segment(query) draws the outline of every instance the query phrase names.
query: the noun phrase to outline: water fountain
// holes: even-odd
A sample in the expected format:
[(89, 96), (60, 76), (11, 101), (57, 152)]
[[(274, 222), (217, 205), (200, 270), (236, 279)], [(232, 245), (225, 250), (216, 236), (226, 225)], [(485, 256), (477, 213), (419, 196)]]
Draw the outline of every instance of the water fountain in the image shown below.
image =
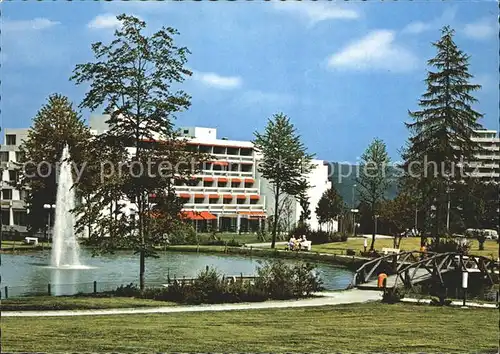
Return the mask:
[(77, 268), (81, 267), (79, 259), (79, 245), (74, 231), (75, 221), (75, 217), (71, 211), (75, 206), (75, 195), (73, 187), (73, 181), (71, 164), (68, 160), (70, 155), (68, 146), (66, 145), (63, 150), (60, 162), (60, 168), (58, 177), (56, 203), (55, 216), (55, 221), (53, 231), (52, 243), (51, 266), (59, 268)]

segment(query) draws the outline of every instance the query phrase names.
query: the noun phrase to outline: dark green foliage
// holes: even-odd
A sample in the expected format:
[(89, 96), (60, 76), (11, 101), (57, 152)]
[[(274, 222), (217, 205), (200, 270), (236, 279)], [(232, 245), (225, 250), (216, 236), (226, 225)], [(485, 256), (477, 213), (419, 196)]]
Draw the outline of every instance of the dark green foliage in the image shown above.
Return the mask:
[(314, 245), (335, 242), (343, 242), (347, 241), (347, 234), (343, 234), (338, 232), (329, 232), (321, 230), (311, 230), (308, 225), (299, 225), (290, 232), (288, 236), (289, 238), (293, 236), (297, 239), (304, 235), (307, 239), (309, 241)]
[(15, 187), (28, 190), (26, 202), (30, 212), (29, 218), (27, 218), (29, 231), (33, 233), (45, 229), (47, 221), (48, 212), (52, 212), (51, 219), (54, 220), (53, 210), (49, 211), (43, 208), (43, 204), (55, 204), (57, 186), (56, 181), (57, 165), (60, 159), (64, 146), (68, 145), (72, 161), (74, 162), (75, 172), (85, 166), (85, 147), (90, 137), (90, 132), (79, 114), (73, 109), (72, 104), (67, 97), (59, 94), (49, 95), (47, 102), (37, 113), (34, 119), (27, 138), (20, 147), (21, 157), (19, 167), (19, 184)]
[[(307, 185), (304, 181), (304, 174), (307, 174), (312, 169), (311, 162), (313, 155), (307, 153), (306, 149), (297, 133), (295, 128), (286, 115), (280, 113), (274, 115), (269, 121), (263, 133), (254, 132), (255, 138), (254, 143), (256, 148), (263, 154), (263, 158), (260, 163), (258, 169), (261, 174), (271, 183), (274, 200), (274, 214), (272, 226), (272, 240), (271, 247), (274, 248), (276, 240), (279, 220), (281, 211), (280, 206), (280, 200), (286, 195), (297, 197), (304, 196), (303, 194)], [(303, 206), (304, 210), (308, 210), (308, 204), (303, 199)], [(307, 218), (307, 211), (303, 216)]]
[[(95, 61), (76, 65), (72, 79), (78, 84), (91, 84), (80, 107), (93, 110), (104, 105), (104, 112), (110, 115), (108, 131), (94, 140), (94, 150), (113, 151), (112, 156), (108, 156), (115, 168), (121, 165), (122, 173), (118, 174), (116, 170), (95, 186), (95, 191), (80, 212), (85, 215), (80, 219), (78, 227), (91, 226), (91, 236), (100, 246), (95, 251), (110, 252), (123, 244), (140, 254), (139, 278), (141, 290), (144, 286), (145, 257), (155, 256), (154, 245), (161, 244), (180, 227), (182, 203), (175, 192), (173, 179), (188, 180), (205, 155), (188, 149), (186, 143), (174, 129), (174, 121), (177, 113), (186, 110), (190, 105), (190, 97), (177, 87), (192, 73), (185, 68), (189, 51), (184, 47), (177, 47), (174, 42), (178, 30), (164, 27), (149, 36), (145, 35), (146, 23), (136, 17), (123, 14), (116, 17), (122, 25), (115, 33), (113, 41), (107, 45), (100, 42), (91, 45)], [(135, 204), (135, 214), (129, 214), (118, 201), (128, 199)], [(135, 148), (133, 152), (125, 154), (127, 147)], [(94, 159), (94, 164), (98, 165), (102, 160)], [(109, 214), (100, 212), (109, 209)]]
[(315, 211), (316, 211), (317, 218), (320, 225), (327, 224), (327, 231), (332, 231), (333, 227), (333, 223), (337, 218), (345, 212), (346, 206), (342, 198), (333, 185), (331, 188), (324, 192), (322, 196), (319, 201)]
[(203, 304), (237, 302), (264, 301), (268, 299), (294, 299), (308, 297), (314, 292), (321, 290), (321, 281), (314, 272), (315, 267), (307, 263), (303, 263), (290, 266), (280, 261), (274, 261), (261, 264), (257, 271), (258, 278), (252, 283), (239, 278), (233, 279), (226, 279), (212, 267), (200, 272), (192, 284), (185, 283), (181, 280), (175, 280), (166, 288), (147, 288), (142, 292), (134, 285), (121, 286), (112, 293), (116, 296), (129, 296), (146, 298), (164, 301), (171, 301), (188, 304)]
[(468, 161), (480, 150), (480, 146), (471, 140), (474, 129), (480, 128), (478, 120), (483, 116), (471, 107), (478, 102), (471, 94), (482, 86), (469, 83), (473, 76), (469, 73), (469, 56), (459, 49), (453, 40), (454, 32), (449, 26), (442, 28), (442, 37), (432, 45), (438, 50), (436, 56), (428, 61), (430, 69), (426, 78), (427, 90), (419, 101), (420, 111), (408, 112), (413, 122), (405, 124), (410, 131), (410, 137), (403, 153), (404, 167), (409, 183), (414, 184), (414, 190), (418, 191), (419, 209), (426, 211), (421, 215), (424, 232), (432, 231), (439, 243), (439, 236), (446, 233), (447, 205), (457, 187), (457, 183), (465, 178), (469, 169), (464, 160)]
[(439, 243), (434, 237), (426, 249), (430, 252), (442, 253), (451, 252), (456, 252), (465, 254), (469, 254), (468, 253), (471, 247), (470, 242), (466, 241), (462, 242), (462, 240), (456, 240), (452, 238), (448, 237), (443, 237), (445, 238), (440, 238)]

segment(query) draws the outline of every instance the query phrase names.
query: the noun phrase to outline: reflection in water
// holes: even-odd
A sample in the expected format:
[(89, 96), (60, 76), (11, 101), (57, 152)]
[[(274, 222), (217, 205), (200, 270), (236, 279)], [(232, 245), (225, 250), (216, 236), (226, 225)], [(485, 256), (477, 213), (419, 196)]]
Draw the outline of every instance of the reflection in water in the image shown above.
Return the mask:
[[(93, 292), (93, 281), (97, 281), (97, 291), (113, 290), (120, 285), (132, 283), (137, 284), (139, 273), (139, 256), (129, 252), (116, 252), (115, 254), (92, 257), (89, 251), (81, 249), (80, 261), (88, 266), (83, 269), (55, 269), (49, 266), (50, 262), (50, 253), (46, 251), (29, 254), (12, 255), (8, 254), (2, 255), (2, 286), (9, 286), (9, 297), (24, 294), (36, 293), (47, 294), (49, 282), (51, 285), (51, 293), (56, 295), (71, 294), (78, 292)], [(153, 285), (166, 283), (168, 276), (172, 278), (194, 277), (207, 266), (215, 267), (220, 273), (231, 276), (243, 274), (245, 276), (254, 275), (259, 263), (262, 258), (230, 255), (207, 254), (172, 252), (161, 252), (158, 258), (147, 258), (146, 263), (146, 284)], [(317, 263), (317, 271), (322, 279), (324, 287), (329, 290), (345, 289), (352, 279), (352, 272), (329, 264)], [(292, 260), (284, 260), (291, 264), (298, 261)]]

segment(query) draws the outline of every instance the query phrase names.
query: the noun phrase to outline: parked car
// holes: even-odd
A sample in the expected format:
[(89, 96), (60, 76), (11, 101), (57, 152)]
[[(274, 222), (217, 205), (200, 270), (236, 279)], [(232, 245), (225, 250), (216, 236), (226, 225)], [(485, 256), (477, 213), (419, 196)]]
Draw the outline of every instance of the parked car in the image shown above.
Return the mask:
[(465, 230), (465, 234), (469, 237), (476, 237), (474, 236), (478, 233), (483, 233), (481, 234), (485, 235), (486, 239), (492, 239), (496, 240), (499, 238), (498, 233), (496, 230), (490, 229), (471, 229), (473, 228)]

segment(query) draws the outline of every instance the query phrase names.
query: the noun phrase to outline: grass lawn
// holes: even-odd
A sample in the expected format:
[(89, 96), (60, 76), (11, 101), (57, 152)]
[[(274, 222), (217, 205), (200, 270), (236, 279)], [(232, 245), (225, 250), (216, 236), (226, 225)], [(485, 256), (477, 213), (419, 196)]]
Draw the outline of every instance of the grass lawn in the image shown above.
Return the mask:
[(404, 304), (387, 305), (380, 302), (329, 307), (286, 309), (169, 314), (30, 318), (2, 318), (2, 349), (6, 351), (41, 352), (68, 351), (105, 352), (113, 351), (128, 352), (345, 352), (487, 352), (496, 353), (498, 346), (498, 310), (445, 308)]
[(139, 299), (123, 297), (116, 297), (104, 298), (60, 296), (61, 297), (38, 296), (40, 297), (28, 297), (2, 300), (0, 306), (0, 310), (5, 311), (49, 310), (66, 310), (89, 309), (129, 308), (132, 307), (149, 307), (172, 306), (176, 305), (175, 303), (145, 299)]
[[(22, 241), (18, 241), (2, 240), (2, 250), (9, 250), (9, 251), (14, 249), (19, 250), (17, 249), (26, 250), (32, 249), (35, 250), (42, 249), (42, 243), (39, 239), (39, 243), (36, 246), (32, 244), (26, 244)], [(50, 248), (50, 243), (46, 242), (43, 242), (43, 247), (48, 248)]]
[[(312, 244), (312, 250), (321, 253), (327, 253), (344, 254), (346, 249), (354, 249), (359, 256), (359, 251), (364, 250), (364, 240), (361, 238), (352, 238), (344, 242), (340, 242), (317, 245)], [(472, 246), (469, 254), (498, 258), (499, 247), (496, 240), (486, 240), (483, 251), (479, 251), (479, 245), (477, 240), (471, 240)], [(408, 251), (420, 249), (420, 238), (416, 237), (410, 237), (401, 239), (400, 249)], [(375, 247), (378, 251), (385, 247), (389, 248), (393, 247), (393, 239), (376, 239), (375, 243)], [(371, 239), (367, 239), (368, 247), (370, 246)]]

